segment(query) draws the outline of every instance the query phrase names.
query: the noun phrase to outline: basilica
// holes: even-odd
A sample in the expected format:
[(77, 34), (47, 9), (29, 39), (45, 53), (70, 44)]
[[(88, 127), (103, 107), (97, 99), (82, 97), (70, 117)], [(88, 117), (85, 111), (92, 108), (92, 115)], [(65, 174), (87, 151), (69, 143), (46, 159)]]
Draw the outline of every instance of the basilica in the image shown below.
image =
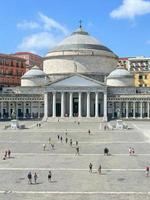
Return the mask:
[(128, 71), (122, 66), (117, 66), (118, 62), (118, 56), (111, 50), (93, 37), (80, 26), (79, 28), (66, 38), (53, 49), (45, 55), (43, 62), (43, 71), (37, 66), (35, 66), (24, 74), (21, 79), (21, 86), (15, 87), (4, 87), (0, 96), (0, 119), (3, 120), (12, 118), (12, 113), (18, 119), (40, 118), (46, 121), (56, 117), (63, 118), (94, 118), (101, 119), (105, 121), (111, 120), (117, 118), (128, 118), (139, 119), (143, 118), (150, 119), (150, 93), (149, 88), (135, 87), (134, 82), (133, 74)]

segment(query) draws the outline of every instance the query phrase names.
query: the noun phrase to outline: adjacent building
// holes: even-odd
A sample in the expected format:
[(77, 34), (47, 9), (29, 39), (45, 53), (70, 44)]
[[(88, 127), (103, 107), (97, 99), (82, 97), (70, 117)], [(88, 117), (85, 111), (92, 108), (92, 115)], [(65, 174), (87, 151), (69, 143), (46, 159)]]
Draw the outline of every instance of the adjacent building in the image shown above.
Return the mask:
[(23, 75), (26, 71), (26, 60), (22, 58), (16, 57), (18, 56), (13, 56), (5, 54), (0, 54), (0, 87), (1, 91), (3, 86), (4, 87), (8, 86), (8, 87), (12, 86), (16, 86), (20, 85), (21, 81), (22, 74)]
[(36, 54), (34, 54), (30, 52), (16, 52), (16, 53), (12, 55), (22, 58), (26, 60), (26, 64), (27, 70), (31, 69), (32, 67), (36, 65), (40, 67), (40, 69), (43, 69), (43, 58), (40, 56)]
[(128, 70), (134, 74), (134, 85), (137, 87), (150, 87), (150, 58), (147, 58), (143, 56), (139, 56), (141, 57), (131, 57), (123, 58), (119, 58), (119, 63), (123, 66)]

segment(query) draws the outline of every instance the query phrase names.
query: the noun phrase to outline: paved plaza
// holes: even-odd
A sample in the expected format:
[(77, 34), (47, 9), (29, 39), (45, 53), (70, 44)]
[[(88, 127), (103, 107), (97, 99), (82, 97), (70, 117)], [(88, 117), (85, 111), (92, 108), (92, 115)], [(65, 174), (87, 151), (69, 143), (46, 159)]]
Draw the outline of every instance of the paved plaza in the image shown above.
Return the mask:
[[(100, 126), (98, 121), (86, 122), (86, 121), (78, 123), (73, 121), (67, 122), (55, 122), (42, 123), (41, 127), (37, 127), (34, 121), (25, 122), (28, 128), (23, 130), (14, 130), (8, 129), (4, 130), (5, 123), (1, 121), (0, 128), (0, 199), (5, 200), (50, 200), (48, 199), (57, 200), (92, 200), (111, 200), (115, 199), (124, 200), (146, 200), (150, 199), (150, 177), (145, 177), (145, 167), (150, 165), (150, 141), (149, 137), (150, 131), (150, 123), (145, 121), (131, 121), (125, 122), (129, 125), (129, 130), (121, 130), (103, 131), (99, 129)], [(36, 171), (38, 176), (37, 184), (28, 184), (27, 175), (30, 170), (33, 175)], [(10, 159), (2, 160), (5, 150), (9, 149), (13, 152)], [(132, 146), (135, 150), (135, 155), (129, 157), (128, 148)], [(75, 141), (79, 142), (80, 155), (76, 155)], [(110, 156), (103, 156), (105, 146), (110, 150)], [(52, 179), (49, 183), (47, 177), (50, 169), (52, 173)], [(89, 164), (93, 163), (93, 172), (89, 173)], [(102, 167), (102, 173), (98, 175), (98, 168), (100, 164)], [(62, 143), (57, 138), (57, 134), (63, 137)], [(49, 136), (51, 139), (50, 143), (54, 144), (54, 150), (49, 143)], [(69, 143), (72, 138), (73, 142), (72, 148)], [(47, 144), (44, 152), (43, 148), (43, 144)], [(91, 129), (91, 135), (88, 134), (88, 129)], [(65, 141), (66, 136), (68, 138), (68, 145)]]

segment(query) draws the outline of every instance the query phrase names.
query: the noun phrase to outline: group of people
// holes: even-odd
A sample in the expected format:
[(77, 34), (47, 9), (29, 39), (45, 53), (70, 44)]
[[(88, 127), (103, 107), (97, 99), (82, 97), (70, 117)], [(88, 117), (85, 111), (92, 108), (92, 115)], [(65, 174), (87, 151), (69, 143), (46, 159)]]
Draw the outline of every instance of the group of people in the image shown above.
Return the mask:
[(128, 152), (129, 150), (129, 155), (135, 155), (135, 149), (133, 147), (129, 147)]
[[(89, 172), (92, 173), (93, 171), (92, 172), (93, 166), (93, 164), (91, 162), (89, 165)], [(100, 164), (98, 168), (98, 173), (101, 174), (101, 170), (102, 168)]]
[(10, 150), (6, 150), (3, 157), (3, 160), (7, 160), (6, 159), (11, 157), (11, 150), (9, 149)]
[[(65, 137), (66, 138), (61, 137), (63, 136), (57, 135), (58, 142), (59, 140), (62, 144), (64, 140), (67, 145), (69, 143), (72, 148), (73, 146), (73, 141), (71, 137), (69, 140), (68, 135), (68, 134), (66, 130)], [(76, 155), (79, 155), (80, 151), (79, 146), (79, 142), (77, 141), (75, 141), (75, 143)]]
[[(37, 182), (38, 176), (36, 172), (32, 175), (32, 174), (30, 171), (27, 175), (28, 180), (28, 184), (34, 184), (32, 183), (37, 184)], [(51, 182), (52, 177), (52, 173), (53, 172), (49, 171), (47, 177), (49, 182)], [(34, 179), (34, 183), (33, 181)]]

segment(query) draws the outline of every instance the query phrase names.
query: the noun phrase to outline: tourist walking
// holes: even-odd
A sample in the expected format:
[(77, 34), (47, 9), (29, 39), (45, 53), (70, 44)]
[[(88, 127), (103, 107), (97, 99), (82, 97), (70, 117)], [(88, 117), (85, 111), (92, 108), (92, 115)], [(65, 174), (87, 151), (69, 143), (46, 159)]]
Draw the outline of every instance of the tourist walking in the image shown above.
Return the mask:
[(131, 154), (132, 156), (132, 148), (130, 146), (128, 150), (130, 156)]
[(62, 144), (63, 139), (62, 136), (60, 138)]
[(48, 142), (49, 140), (49, 146), (51, 143), (51, 138), (49, 136)]
[(78, 146), (78, 141), (76, 141), (76, 146)]
[(34, 183), (36, 184), (37, 183), (37, 179), (38, 177), (36, 171), (34, 174)]
[(132, 149), (131, 152), (132, 150), (132, 155), (135, 155), (135, 149), (133, 147)]
[(8, 158), (10, 158), (11, 152), (9, 148), (8, 153)]
[(28, 180), (28, 183), (31, 184), (32, 184), (32, 175), (30, 171), (27, 176)]
[(51, 182), (52, 175), (51, 171), (49, 171), (48, 176), (48, 181)]
[(89, 136), (91, 133), (90, 128), (88, 131)]
[(51, 144), (52, 151), (53, 150), (55, 150), (54, 144)]
[(58, 141), (60, 138), (60, 136), (58, 134), (57, 137)]
[(92, 168), (93, 166), (91, 162), (89, 165), (89, 172), (92, 173)]
[(98, 173), (101, 174), (101, 164), (98, 169)]
[(4, 157), (7, 158), (8, 153), (6, 149)]
[(70, 139), (70, 146), (72, 146), (72, 139)]
[(43, 144), (43, 151), (47, 150), (46, 149), (46, 144)]
[(109, 155), (109, 150), (106, 146), (104, 149), (104, 155), (108, 155), (107, 156)]
[(67, 136), (65, 140), (66, 144), (68, 143), (68, 139)]
[(145, 171), (146, 173), (147, 178), (149, 175), (149, 166), (147, 166)]
[(76, 154), (79, 155), (79, 147), (80, 146), (76, 147)]

